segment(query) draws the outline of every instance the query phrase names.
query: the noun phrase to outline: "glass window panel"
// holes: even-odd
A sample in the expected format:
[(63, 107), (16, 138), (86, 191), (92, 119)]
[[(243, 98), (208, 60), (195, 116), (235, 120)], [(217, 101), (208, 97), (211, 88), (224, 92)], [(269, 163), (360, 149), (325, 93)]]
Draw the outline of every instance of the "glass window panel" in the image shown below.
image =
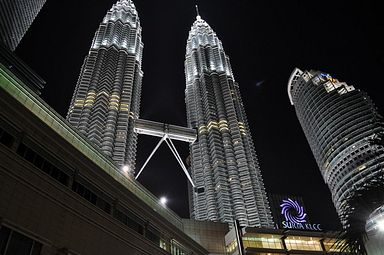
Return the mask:
[(273, 235), (267, 234), (257, 234), (253, 236), (251, 236), (243, 237), (243, 243), (245, 248), (249, 247), (258, 248), (266, 248), (279, 249), (283, 249), (282, 240), (281, 242), (280, 236)]
[(0, 231), (0, 254), (4, 254), (5, 250), (8, 240), (10, 233), (10, 229), (3, 226), (1, 226)]
[(13, 231), (6, 251), (6, 255), (16, 254), (19, 255), (30, 255), (31, 250), (33, 242), (33, 240), (19, 233)]
[(11, 147), (14, 141), (14, 137), (8, 133), (4, 131), (3, 132), (0, 128), (0, 143), (1, 143), (8, 147)]
[(285, 242), (288, 250), (305, 250), (318, 251), (322, 251), (322, 248), (320, 243), (320, 239), (315, 237), (292, 236), (290, 236), (285, 239)]
[(337, 247), (342, 244), (341, 242), (338, 246), (336, 243), (336, 239), (325, 239), (323, 242), (324, 246), (327, 252), (328, 251), (337, 252), (341, 250)]
[(33, 247), (32, 251), (30, 255), (39, 255), (41, 254), (42, 244), (35, 241)]

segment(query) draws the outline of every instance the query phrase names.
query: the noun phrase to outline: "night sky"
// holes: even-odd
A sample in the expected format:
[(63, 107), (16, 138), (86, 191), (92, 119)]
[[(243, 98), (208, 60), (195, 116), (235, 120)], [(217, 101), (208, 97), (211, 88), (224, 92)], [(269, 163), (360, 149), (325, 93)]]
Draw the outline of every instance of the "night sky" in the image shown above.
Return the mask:
[[(328, 188), (324, 183), (287, 95), (287, 81), (294, 68), (321, 70), (340, 80), (366, 91), (371, 96), (382, 113), (384, 108), (381, 77), (384, 65), (383, 35), (384, 31), (379, 5), (365, 1), (334, 1), (329, 4), (323, 1), (314, 4), (309, 1), (202, 0), (198, 2), (201, 15), (217, 33), (231, 62), (235, 78), (239, 84), (261, 167), (267, 192), (273, 194), (291, 194), (303, 197), (312, 223), (321, 223), (325, 229), (336, 229), (340, 227)], [(72, 0), (60, 1), (49, 0), (15, 52), (40, 75), (48, 82), (42, 94), (43, 99), (62, 116), (66, 115), (82, 63), (89, 50), (93, 36), (102, 19), (115, 0)], [(186, 126), (184, 61), (186, 42), (190, 28), (196, 16), (195, 8), (196, 0), (166, 0), (162, 1), (136, 0), (135, 4), (140, 17), (144, 46), (141, 118), (173, 124)], [(163, 143), (162, 148), (152, 159), (138, 180), (157, 196), (166, 195), (169, 200), (168, 206), (183, 217), (188, 217), (187, 180), (169, 149)], [(140, 168), (159, 139), (153, 137), (139, 136), (137, 168)], [(188, 156), (188, 144), (175, 143), (183, 159)]]

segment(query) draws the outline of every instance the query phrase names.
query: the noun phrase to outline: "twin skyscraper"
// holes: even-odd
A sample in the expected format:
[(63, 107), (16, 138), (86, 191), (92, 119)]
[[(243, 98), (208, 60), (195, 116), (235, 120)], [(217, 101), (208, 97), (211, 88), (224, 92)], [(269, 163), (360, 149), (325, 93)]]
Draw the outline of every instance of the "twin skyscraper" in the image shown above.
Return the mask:
[(76, 86), (67, 117), (68, 122), (83, 134), (104, 153), (109, 156), (120, 166), (127, 165), (133, 170), (135, 163), (137, 136), (133, 129), (133, 124), (139, 113), (141, 86), (143, 74), (141, 66), (143, 47), (141, 39), (141, 26), (135, 6), (130, 0), (122, 0), (113, 5), (104, 18), (95, 34), (89, 53), (86, 57)]
[[(185, 65), (186, 88), (185, 92), (188, 126), (197, 130), (197, 140), (190, 145), (191, 165), (191, 176), (197, 188), (191, 195), (191, 217), (195, 219), (228, 222), (239, 221), (242, 226), (273, 227), (273, 222), (265, 189), (246, 116), (240, 94), (239, 87), (234, 78), (228, 57), (225, 53), (221, 42), (214, 31), (198, 14), (196, 20), (192, 25), (187, 42)], [(96, 32), (89, 54), (86, 56), (67, 116), (68, 121), (102, 151), (113, 159), (119, 167), (126, 166), (134, 170), (136, 153), (137, 135), (134, 131), (134, 122), (139, 116), (141, 89), (143, 73), (141, 67), (143, 48), (140, 23), (136, 9), (131, 0), (119, 0), (107, 13)]]

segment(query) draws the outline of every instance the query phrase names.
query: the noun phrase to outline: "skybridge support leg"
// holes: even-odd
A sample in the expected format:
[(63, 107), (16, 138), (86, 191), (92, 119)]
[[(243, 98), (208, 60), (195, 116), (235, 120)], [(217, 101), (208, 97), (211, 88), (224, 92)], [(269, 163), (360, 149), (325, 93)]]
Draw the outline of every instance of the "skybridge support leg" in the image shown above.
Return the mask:
[(160, 140), (145, 162), (136, 176), (135, 179), (139, 179), (138, 178), (154, 154), (158, 149), (163, 142), (165, 141), (173, 154), (180, 165), (186, 176), (193, 187), (195, 187), (195, 185), (186, 167), (177, 150), (172, 141), (168, 136), (166, 133)]
[(146, 165), (147, 165), (149, 161), (160, 146), (164, 140), (166, 140), (167, 135), (164, 135), (160, 140), (156, 146), (147, 159), (144, 164), (141, 168), (137, 175), (136, 175), (135, 179), (139, 179), (138, 178), (144, 169)]
[(188, 172), (188, 171), (185, 166), (184, 163), (181, 158), (178, 152), (171, 139), (169, 139), (169, 138), (165, 140), (168, 146), (172, 152), (176, 159), (179, 163), (181, 167), (188, 179), (192, 186), (195, 187), (195, 184), (194, 184), (192, 179)]

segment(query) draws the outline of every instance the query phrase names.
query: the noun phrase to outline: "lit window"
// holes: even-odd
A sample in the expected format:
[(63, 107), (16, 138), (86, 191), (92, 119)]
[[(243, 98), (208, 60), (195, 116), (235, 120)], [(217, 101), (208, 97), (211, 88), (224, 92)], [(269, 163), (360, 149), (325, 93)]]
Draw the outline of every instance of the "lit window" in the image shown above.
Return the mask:
[(288, 250), (307, 250), (318, 251), (322, 251), (322, 250), (319, 238), (311, 237), (294, 236), (290, 236), (285, 239), (285, 243)]

